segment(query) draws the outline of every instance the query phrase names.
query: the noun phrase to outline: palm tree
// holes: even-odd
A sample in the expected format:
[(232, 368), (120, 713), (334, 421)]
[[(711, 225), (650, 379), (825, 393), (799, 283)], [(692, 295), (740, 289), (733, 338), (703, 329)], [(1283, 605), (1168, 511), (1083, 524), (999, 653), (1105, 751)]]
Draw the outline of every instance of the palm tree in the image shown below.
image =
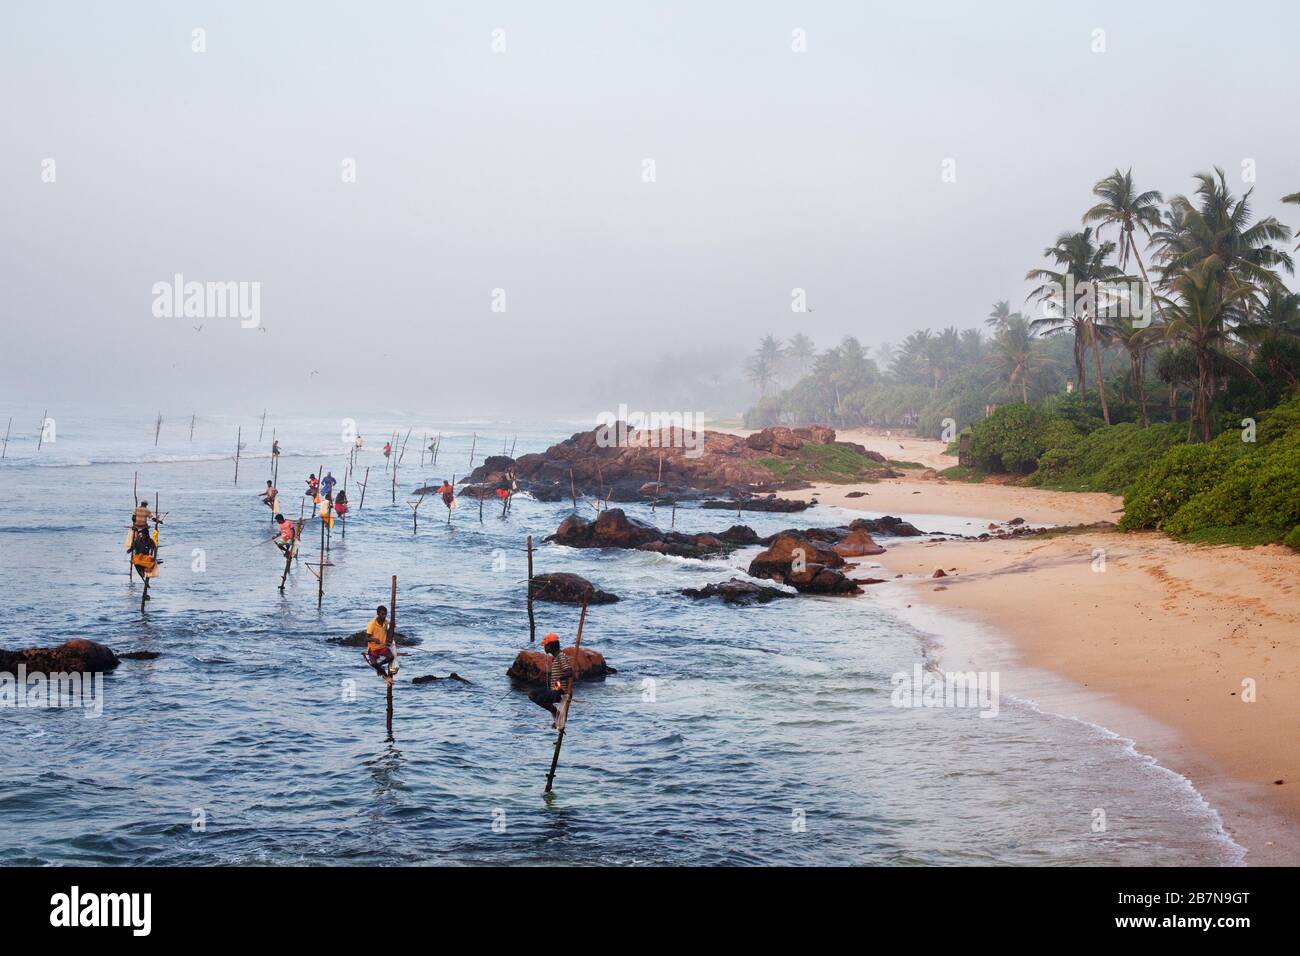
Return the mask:
[(1029, 400), (1029, 384), (1052, 363), (1042, 352), (1041, 343), (1036, 337), (1029, 321), (1016, 312), (1008, 317), (1007, 321), (992, 343), (992, 362), (995, 370), (1010, 392), (1019, 391), (1021, 401), (1027, 404)]
[(815, 354), (815, 347), (812, 339), (802, 333), (798, 333), (791, 337), (785, 350), (786, 358), (798, 368), (800, 375), (806, 374), (807, 369)]
[(1216, 166), (1214, 173), (1197, 174), (1196, 202), (1182, 195), (1173, 197), (1163, 227), (1151, 236), (1158, 246), (1166, 285), (1171, 287), (1173, 279), (1215, 256), (1220, 266), (1213, 270), (1221, 286), (1265, 288), (1280, 280), (1276, 270), (1280, 268), (1291, 274), (1295, 268), (1290, 254), (1273, 244), (1290, 241), (1292, 230), (1272, 216), (1252, 222), (1251, 188), (1239, 200), (1227, 189), (1224, 171)]
[(1098, 223), (1098, 238), (1107, 225), (1116, 225), (1120, 233), (1117, 262), (1120, 269), (1125, 270), (1130, 253), (1139, 267), (1148, 295), (1152, 295), (1152, 287), (1135, 241), (1134, 232), (1140, 229), (1149, 241), (1153, 230), (1161, 226), (1160, 205), (1162, 198), (1160, 191), (1152, 190), (1139, 193), (1134, 186), (1131, 168), (1122, 174), (1117, 167), (1111, 175), (1097, 182), (1093, 188), (1093, 194), (1103, 200), (1084, 213), (1083, 224)]
[(1165, 331), (1163, 326), (1136, 326), (1132, 316), (1118, 318), (1111, 327), (1111, 339), (1121, 345), (1127, 353), (1130, 361), (1130, 373), (1133, 393), (1140, 407), (1141, 422), (1142, 428), (1150, 424), (1145, 384), (1147, 354), (1154, 343)]
[(764, 338), (747, 364), (747, 376), (760, 388), (760, 396), (766, 395), (767, 389), (775, 380), (784, 353), (779, 340), (769, 334)]
[(1193, 267), (1185, 269), (1170, 278), (1170, 285), (1176, 296), (1168, 304), (1166, 333), (1171, 337), (1186, 342), (1193, 350), (1196, 361), (1196, 384), (1188, 435), (1199, 427), (1201, 441), (1209, 441), (1211, 434), (1209, 410), (1210, 396), (1214, 386), (1213, 364), (1217, 355), (1221, 354), (1230, 337), (1232, 321), (1240, 318), (1248, 307), (1254, 290), (1248, 286), (1225, 287), (1221, 276), (1229, 267), (1216, 256), (1212, 255)]
[(1248, 345), (1251, 353), (1263, 360), (1273, 378), (1292, 380), (1292, 375), (1284, 361), (1284, 355), (1288, 349), (1284, 343), (1286, 339), (1300, 337), (1300, 293), (1294, 293), (1279, 284), (1268, 287), (1263, 300), (1250, 316), (1237, 327), (1236, 332)]
[(1007, 326), (1012, 314), (1008, 300), (1001, 300), (996, 302), (985, 320), (985, 324), (991, 328), (995, 333), (999, 332)]
[[(1080, 400), (1086, 393), (1085, 352), (1090, 347), (1094, 357), (1099, 396), (1105, 422), (1110, 424), (1109, 413), (1102, 376), (1101, 349), (1111, 330), (1100, 321), (1099, 314), (1105, 309), (1108, 295), (1105, 284), (1126, 280), (1122, 270), (1105, 262), (1116, 249), (1116, 244), (1110, 241), (1095, 243), (1093, 227), (1086, 227), (1082, 232), (1063, 232), (1053, 245), (1044, 250), (1044, 256), (1053, 260), (1062, 270), (1032, 269), (1026, 275), (1026, 279), (1044, 283), (1031, 292), (1029, 298), (1042, 302), (1055, 312), (1031, 323), (1034, 327), (1047, 329), (1046, 335), (1072, 330), (1074, 337), (1074, 355)], [(1078, 302), (1069, 300), (1067, 290), (1071, 287), (1083, 297), (1081, 310)]]
[[(1285, 203), (1296, 204), (1300, 204), (1300, 191), (1283, 197), (1282, 200)], [(1300, 243), (1298, 243), (1296, 248), (1300, 250)]]

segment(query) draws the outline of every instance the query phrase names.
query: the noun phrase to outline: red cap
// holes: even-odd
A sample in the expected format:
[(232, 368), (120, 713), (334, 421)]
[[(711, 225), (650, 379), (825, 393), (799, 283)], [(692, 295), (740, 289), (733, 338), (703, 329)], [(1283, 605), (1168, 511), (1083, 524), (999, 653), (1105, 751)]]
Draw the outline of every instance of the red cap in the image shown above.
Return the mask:
[(542, 640), (542, 646), (544, 647), (552, 643), (560, 644), (560, 639), (558, 635), (554, 633), (547, 633)]

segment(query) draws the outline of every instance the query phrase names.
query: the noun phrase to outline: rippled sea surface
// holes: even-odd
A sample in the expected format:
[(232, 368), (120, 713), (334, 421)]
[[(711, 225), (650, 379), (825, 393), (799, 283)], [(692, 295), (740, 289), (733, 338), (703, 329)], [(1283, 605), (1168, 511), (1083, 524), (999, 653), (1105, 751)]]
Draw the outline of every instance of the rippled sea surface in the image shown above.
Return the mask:
[[(0, 862), (11, 864), (837, 864), (1214, 864), (1240, 861), (1214, 814), (1186, 784), (1109, 734), (1005, 698), (996, 720), (969, 709), (904, 709), (890, 706), (891, 676), (931, 657), (935, 639), (900, 621), (880, 598), (804, 598), (745, 609), (689, 600), (677, 592), (740, 573), (757, 548), (708, 562), (623, 551), (578, 551), (539, 543), (572, 508), (517, 498), (509, 518), (466, 499), (448, 522), (440, 500), (426, 498), (414, 530), (409, 492), (423, 482), (467, 472), (472, 442), (477, 461), (517, 439), (517, 454), (539, 451), (580, 428), (562, 423), (420, 421), (395, 415), (361, 423), (371, 474), (364, 505), (332, 538), (323, 607), (317, 610), (315, 578), (300, 561), (283, 596), (268, 511), (253, 496), (268, 476), (272, 427), (286, 450), (279, 467), (283, 509), (296, 517), (302, 479), (322, 465), (342, 479), (346, 455), (336, 420), (270, 419), (260, 443), (257, 420), (200, 418), (191, 444), (187, 420), (168, 420), (155, 448), (152, 422), (99, 416), (58, 419), (57, 440), (36, 453), (33, 428), (18, 429), (0, 469), (8, 504), (0, 519), (0, 643), (13, 649), (87, 637), (121, 651), (158, 651), (154, 662), (126, 662), (104, 680), (104, 713), (1, 708)], [(516, 652), (528, 646), (524, 546), (528, 533), (537, 540), (536, 571), (576, 571), (624, 600), (589, 610), (583, 644), (603, 653), (619, 674), (579, 687), (553, 795), (542, 795), (554, 739), (547, 716), (504, 676)], [(398, 627), (423, 641), (404, 659), (395, 698), (394, 741), (386, 740), (384, 688), (353, 649), (326, 640), (361, 629), (388, 595), (390, 574), (399, 575)], [(161, 496), (164, 565), (143, 615), (122, 546), (136, 472), (142, 497)], [(785, 527), (844, 523), (849, 514), (822, 507), (798, 516), (743, 516), (761, 535)], [(379, 450), (387, 433), (413, 425), (395, 503)], [(578, 609), (538, 603), (539, 631), (557, 630), (571, 643)], [(721, 530), (736, 516), (684, 507), (675, 514), (679, 530)], [(437, 466), (419, 464), (424, 433), (444, 435)], [(451, 671), (473, 682), (411, 685), (410, 677)], [(667, 526), (671, 512), (633, 504), (628, 513)], [(246, 442), (236, 487), (232, 458), (237, 423)], [(1092, 808), (1107, 808), (1107, 832), (1091, 832)]]

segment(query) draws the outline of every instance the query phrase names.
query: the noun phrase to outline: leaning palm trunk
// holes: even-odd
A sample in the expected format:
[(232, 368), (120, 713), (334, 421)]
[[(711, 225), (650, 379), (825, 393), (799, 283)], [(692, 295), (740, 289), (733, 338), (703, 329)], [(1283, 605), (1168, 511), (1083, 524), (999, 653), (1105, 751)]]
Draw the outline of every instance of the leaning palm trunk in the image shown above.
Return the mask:
[(1198, 378), (1196, 395), (1194, 399), (1194, 407), (1193, 424), (1199, 424), (1201, 442), (1209, 442), (1211, 429), (1210, 430), (1209, 412), (1210, 394), (1213, 388), (1213, 379), (1209, 348), (1198, 344), (1196, 351), (1197, 355), (1197, 370)]
[(1079, 397), (1082, 404), (1086, 394), (1086, 364), (1084, 354), (1084, 345), (1080, 333), (1076, 332), (1074, 344), (1074, 357), (1076, 368), (1076, 375)]
[(1147, 399), (1144, 384), (1144, 364), (1141, 350), (1130, 349), (1130, 356), (1131, 374), (1135, 391), (1140, 407), (1140, 419), (1142, 427), (1146, 427), (1149, 423), (1147, 407)]
[(1104, 386), (1101, 358), (1096, 327), (1094, 321), (1090, 337), (1096, 372), (1099, 397), (1105, 424), (1110, 425), (1110, 419)]

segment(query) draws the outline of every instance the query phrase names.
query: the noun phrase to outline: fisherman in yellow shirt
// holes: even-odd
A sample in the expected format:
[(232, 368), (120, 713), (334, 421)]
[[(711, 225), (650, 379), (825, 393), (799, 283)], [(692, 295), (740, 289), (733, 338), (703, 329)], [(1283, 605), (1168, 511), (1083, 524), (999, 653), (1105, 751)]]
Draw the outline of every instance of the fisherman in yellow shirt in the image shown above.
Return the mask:
[(376, 617), (370, 621), (366, 628), (368, 643), (364, 658), (387, 683), (392, 679), (385, 670), (385, 665), (392, 661), (394, 652), (388, 638), (387, 615), (387, 607), (382, 605), (376, 608)]

